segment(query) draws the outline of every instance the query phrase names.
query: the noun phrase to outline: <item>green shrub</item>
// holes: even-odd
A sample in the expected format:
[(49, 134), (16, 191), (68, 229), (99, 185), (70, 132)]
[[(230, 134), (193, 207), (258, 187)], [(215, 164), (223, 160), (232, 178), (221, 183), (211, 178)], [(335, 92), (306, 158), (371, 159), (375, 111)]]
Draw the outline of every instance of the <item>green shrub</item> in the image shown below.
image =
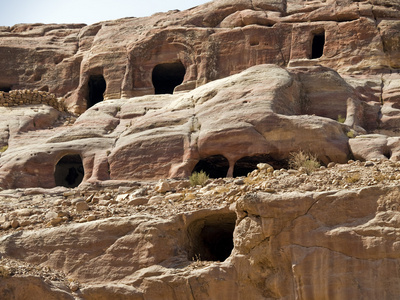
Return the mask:
[(345, 117), (341, 117), (343, 116), (339, 114), (337, 120), (339, 123), (344, 123), (346, 119)]
[(347, 137), (350, 138), (354, 138), (355, 136), (354, 132), (351, 130), (347, 132)]
[(206, 182), (209, 178), (209, 176), (203, 171), (199, 171), (201, 172), (193, 172), (189, 178), (190, 184), (192, 186), (194, 186), (199, 185), (204, 186)]
[(298, 170), (300, 169), (304, 169), (304, 171), (308, 174), (312, 173), (314, 171), (320, 167), (320, 163), (319, 163), (316, 155), (302, 151), (297, 152), (293, 153), (290, 154), (288, 163), (290, 168)]
[(4, 146), (0, 148), (0, 153), (1, 153), (5, 152), (8, 148), (8, 145)]

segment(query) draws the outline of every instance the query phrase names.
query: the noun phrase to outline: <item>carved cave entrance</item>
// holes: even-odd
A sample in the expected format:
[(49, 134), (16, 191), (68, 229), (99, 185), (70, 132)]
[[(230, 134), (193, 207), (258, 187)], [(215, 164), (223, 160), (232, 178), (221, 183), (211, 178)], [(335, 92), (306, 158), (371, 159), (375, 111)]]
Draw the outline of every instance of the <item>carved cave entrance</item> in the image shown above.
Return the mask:
[(323, 54), (325, 42), (325, 32), (321, 32), (323, 33), (314, 34), (312, 42), (312, 51), (311, 58), (313, 59), (320, 58)]
[(89, 108), (100, 102), (104, 100), (104, 93), (106, 89), (106, 82), (103, 76), (104, 75), (91, 75), (89, 79), (88, 85), (89, 91), (89, 95), (87, 103), (87, 108)]
[(154, 68), (152, 73), (152, 77), (153, 85), (155, 90), (155, 94), (172, 94), (176, 86), (180, 85), (183, 81), (186, 71), (184, 65), (180, 62), (158, 64)]
[(224, 261), (229, 257), (234, 247), (233, 240), (233, 233), (235, 228), (236, 218), (236, 214), (232, 212), (233, 213), (216, 214), (194, 221), (188, 226), (187, 232), (189, 241), (188, 254), (188, 260), (214, 261)]
[(203, 171), (207, 174), (208, 174), (210, 178), (217, 178), (226, 177), (227, 173), (229, 169), (229, 163), (227, 159), (223, 156), (221, 155), (214, 155), (216, 156), (212, 156), (202, 159), (197, 163), (192, 172), (198, 172)]
[(56, 186), (63, 186), (69, 188), (73, 188), (78, 186), (82, 182), (84, 175), (84, 170), (82, 160), (80, 155), (66, 155), (60, 159), (55, 168), (54, 176), (55, 180)]
[(270, 155), (262, 154), (263, 155), (247, 156), (242, 158), (238, 160), (235, 164), (234, 168), (233, 177), (245, 176), (252, 171), (257, 169), (257, 164), (262, 163), (266, 163), (272, 166), (274, 169), (287, 168), (287, 161), (283, 160), (277, 160), (273, 159)]

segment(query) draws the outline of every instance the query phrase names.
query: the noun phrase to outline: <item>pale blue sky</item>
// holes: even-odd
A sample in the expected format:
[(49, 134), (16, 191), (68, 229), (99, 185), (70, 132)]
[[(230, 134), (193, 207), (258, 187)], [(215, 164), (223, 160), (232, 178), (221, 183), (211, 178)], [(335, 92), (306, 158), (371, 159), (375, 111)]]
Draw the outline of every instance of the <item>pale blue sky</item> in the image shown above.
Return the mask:
[(127, 17), (137, 17), (148, 16), (157, 12), (164, 12), (175, 9), (184, 10), (210, 1), (208, 0), (111, 0), (1, 0), (0, 15), (0, 26), (11, 26), (20, 23), (81, 23), (92, 24), (101, 21), (110, 20)]

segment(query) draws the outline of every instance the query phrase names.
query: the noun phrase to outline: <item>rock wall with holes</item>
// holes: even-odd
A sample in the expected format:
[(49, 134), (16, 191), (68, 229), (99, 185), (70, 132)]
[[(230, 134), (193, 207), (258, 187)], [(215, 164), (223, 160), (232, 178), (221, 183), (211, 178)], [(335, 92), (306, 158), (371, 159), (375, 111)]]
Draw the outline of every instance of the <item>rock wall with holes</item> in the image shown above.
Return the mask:
[[(31, 231), (25, 230), (1, 237), (0, 250), (3, 257), (21, 261), (62, 273), (71, 281), (69, 290), (66, 282), (58, 282), (31, 277), (24, 277), (18, 283), (13, 277), (0, 280), (0, 295), (6, 296), (15, 295), (24, 298), (44, 294), (46, 299), (73, 299), (78, 296), (83, 299), (220, 299), (224, 300), (241, 299), (396, 299), (400, 292), (400, 279), (397, 275), (400, 266), (399, 243), (396, 235), (399, 225), (399, 192), (397, 187), (388, 187), (384, 185), (350, 190), (317, 192), (297, 192), (272, 194), (260, 191), (249, 193), (239, 198), (231, 207), (203, 197), (194, 201), (203, 205), (202, 209), (189, 210), (183, 201), (171, 205), (166, 201), (157, 205), (153, 202), (148, 211), (137, 211), (129, 216), (108, 218), (89, 222), (73, 223)], [(31, 295), (23, 297), (27, 290)]]
[[(400, 97), (399, 50), (397, 40), (399, 5), (394, 1), (377, 2), (372, 5), (369, 1), (266, 1), (225, 1), (219, 0), (185, 11), (173, 11), (144, 18), (130, 18), (89, 25), (18, 25), (0, 30), (0, 57), (4, 71), (0, 76), (0, 89), (38, 88), (63, 99), (69, 112), (82, 113), (73, 125), (60, 126), (60, 116), (53, 111), (44, 124), (17, 113), (18, 123), (6, 118), (1, 123), (1, 144), (10, 146), (0, 157), (0, 187), (54, 186), (54, 167), (64, 155), (80, 155), (84, 171), (83, 183), (110, 180), (153, 179), (172, 177), (186, 177), (205, 168), (214, 177), (246, 175), (260, 162), (283, 168), (290, 153), (301, 149), (315, 153), (322, 163), (344, 162), (350, 159), (389, 158), (395, 160), (400, 158), (399, 138), (396, 134), (400, 125)], [(352, 139), (370, 133), (385, 133), (381, 130), (389, 130), (389, 135), (370, 135), (366, 138)], [(16, 47), (12, 57), (8, 51)]]
[(8, 92), (0, 91), (0, 106), (9, 107), (28, 105), (44, 104), (52, 107), (60, 111), (64, 111), (65, 108), (62, 102), (58, 101), (54, 94), (47, 92), (43, 91), (31, 90), (12, 90)]
[[(40, 121), (28, 121), (25, 113), (4, 119), (1, 124), (4, 128), (4, 143), (10, 147), (0, 156), (0, 186), (5, 188), (26, 187), (43, 187), (50, 188), (55, 186), (54, 173), (56, 163), (65, 155), (78, 155), (82, 161), (83, 183), (91, 183), (110, 180), (152, 180), (162, 178), (186, 178), (194, 171), (205, 171), (213, 178), (229, 176), (243, 176), (255, 169), (258, 163), (267, 163), (277, 168), (287, 167), (287, 160), (291, 153), (301, 150), (314, 153), (321, 163), (326, 165), (330, 162), (346, 163), (352, 156), (360, 160), (373, 158), (398, 160), (400, 156), (400, 137), (375, 134), (368, 135), (366, 130), (376, 130), (379, 125), (379, 106), (374, 102), (364, 102), (360, 93), (332, 69), (324, 67), (284, 68), (274, 65), (257, 65), (235, 75), (208, 83), (190, 92), (171, 95), (151, 95), (127, 99), (110, 100), (99, 103), (80, 116), (73, 125), (56, 126), (60, 116), (57, 112), (42, 126)], [(344, 123), (338, 121), (339, 116), (347, 116)]]
[[(0, 87), (11, 87), (15, 89), (45, 89), (59, 97), (65, 97), (69, 111), (81, 113), (93, 104), (90, 95), (90, 77), (102, 75), (106, 84), (96, 100), (124, 98), (152, 94), (158, 91), (158, 83), (153, 83), (153, 72), (159, 65), (178, 64), (185, 70), (168, 69), (168, 73), (177, 79), (171, 80), (163, 90), (169, 92), (191, 90), (213, 80), (226, 77), (258, 64), (274, 64), (285, 67), (297, 67), (321, 65), (332, 68), (341, 74), (354, 76), (353, 81), (363, 91), (375, 90), (378, 94), (372, 100), (398, 102), (398, 89), (394, 96), (391, 92), (391, 82), (398, 79), (399, 59), (398, 32), (400, 24), (399, 4), (396, 0), (376, 1), (296, 1), (259, 1), (239, 0), (233, 1), (217, 0), (186, 11), (172, 11), (143, 18), (128, 18), (112, 21), (102, 22), (88, 26), (81, 24), (62, 24), (58, 25), (26, 24), (0, 28), (0, 59), (2, 66), (0, 77)], [(373, 75), (370, 80), (365, 80), (365, 75)]]

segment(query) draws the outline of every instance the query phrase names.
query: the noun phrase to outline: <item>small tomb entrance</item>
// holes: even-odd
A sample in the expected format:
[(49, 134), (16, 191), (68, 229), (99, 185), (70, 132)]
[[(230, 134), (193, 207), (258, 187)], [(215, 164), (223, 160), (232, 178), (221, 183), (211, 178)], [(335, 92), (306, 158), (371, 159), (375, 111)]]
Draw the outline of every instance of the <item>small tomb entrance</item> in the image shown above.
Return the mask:
[(180, 85), (183, 81), (186, 71), (184, 65), (180, 61), (172, 63), (167, 63), (159, 64), (155, 66), (152, 73), (152, 77), (153, 85), (155, 90), (155, 94), (172, 94), (176, 86)]
[(84, 175), (84, 170), (82, 160), (80, 155), (66, 155), (60, 159), (55, 168), (54, 176), (55, 180), (56, 186), (63, 186), (69, 188), (73, 188), (78, 186), (82, 182)]
[(311, 57), (312, 59), (316, 59), (322, 57), (324, 51), (325, 39), (325, 32), (320, 33), (316, 34), (313, 36), (312, 45), (312, 52)]
[(188, 260), (215, 261), (224, 261), (229, 257), (234, 247), (233, 238), (233, 233), (235, 228), (236, 218), (236, 214), (232, 212), (233, 213), (216, 214), (194, 221), (189, 225), (188, 230), (189, 243), (188, 256)]
[(197, 163), (192, 172), (198, 172), (203, 171), (211, 178), (221, 178), (226, 177), (227, 173), (229, 169), (229, 162), (224, 156), (220, 155), (215, 155), (202, 159)]
[(104, 75), (91, 75), (89, 79), (88, 85), (89, 89), (89, 95), (87, 103), (87, 108), (89, 108), (100, 102), (104, 101), (104, 93), (106, 89), (106, 82), (103, 76)]

